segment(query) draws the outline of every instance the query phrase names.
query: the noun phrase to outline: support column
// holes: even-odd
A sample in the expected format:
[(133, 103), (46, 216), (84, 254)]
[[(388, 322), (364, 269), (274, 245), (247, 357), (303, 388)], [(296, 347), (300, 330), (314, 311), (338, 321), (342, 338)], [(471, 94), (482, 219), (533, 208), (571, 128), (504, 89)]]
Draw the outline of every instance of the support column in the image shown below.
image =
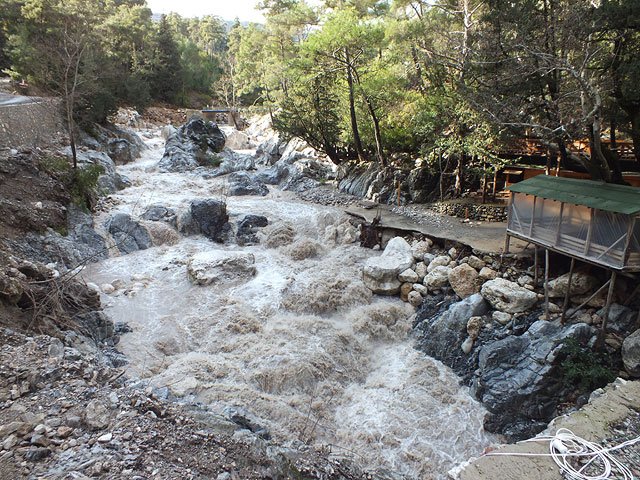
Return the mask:
[(539, 261), (538, 256), (539, 250), (537, 245), (534, 245), (534, 286), (537, 288), (539, 284), (539, 278), (538, 265)]
[(562, 311), (561, 320), (561, 324), (564, 324), (566, 320), (565, 318), (568, 305), (570, 297), (570, 293), (572, 280), (575, 264), (575, 258), (572, 258), (571, 261), (568, 282), (567, 289), (564, 300)]
[(596, 344), (596, 349), (602, 349), (604, 345), (604, 341), (606, 336), (606, 331), (608, 320), (610, 308), (612, 301), (616, 282), (617, 272), (612, 271), (606, 303), (604, 308), (604, 312), (603, 316), (601, 329), (598, 336)]
[(545, 292), (545, 320), (549, 321), (550, 317), (549, 316), (549, 289), (548, 285), (549, 281), (549, 250), (545, 248), (545, 282), (544, 286)]

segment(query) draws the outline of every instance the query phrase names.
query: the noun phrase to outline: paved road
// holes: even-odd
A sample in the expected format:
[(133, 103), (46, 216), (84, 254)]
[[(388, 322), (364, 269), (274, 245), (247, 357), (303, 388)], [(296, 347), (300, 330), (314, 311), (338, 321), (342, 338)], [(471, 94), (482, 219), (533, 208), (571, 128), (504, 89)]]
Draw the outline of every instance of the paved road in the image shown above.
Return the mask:
[(18, 95), (14, 95), (5, 93), (0, 93), (0, 107), (29, 104), (37, 103), (40, 99), (37, 97), (30, 97)]

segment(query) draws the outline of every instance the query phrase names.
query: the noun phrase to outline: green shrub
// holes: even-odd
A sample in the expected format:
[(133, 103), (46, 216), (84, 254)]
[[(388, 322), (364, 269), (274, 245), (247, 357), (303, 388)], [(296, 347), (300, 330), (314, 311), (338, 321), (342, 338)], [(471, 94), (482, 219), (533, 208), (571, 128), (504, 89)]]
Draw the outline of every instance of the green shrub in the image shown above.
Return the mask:
[(92, 210), (95, 205), (98, 196), (97, 187), (98, 178), (104, 171), (104, 167), (94, 164), (81, 168), (74, 169), (70, 175), (69, 188), (73, 202), (78, 206), (82, 208)]
[(564, 377), (567, 381), (574, 385), (581, 391), (591, 391), (604, 386), (617, 378), (612, 359), (605, 353), (595, 352), (588, 347), (582, 346), (576, 339), (570, 339), (565, 342), (560, 354), (565, 357), (561, 364)]

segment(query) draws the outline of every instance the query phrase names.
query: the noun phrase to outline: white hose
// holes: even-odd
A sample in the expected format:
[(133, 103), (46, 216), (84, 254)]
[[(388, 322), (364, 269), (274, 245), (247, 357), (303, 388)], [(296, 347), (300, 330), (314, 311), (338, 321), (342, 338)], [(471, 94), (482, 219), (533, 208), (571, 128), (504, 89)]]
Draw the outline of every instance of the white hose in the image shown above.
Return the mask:
[[(557, 430), (554, 436), (543, 436), (528, 440), (525, 442), (549, 442), (549, 453), (542, 454), (510, 452), (489, 452), (486, 456), (518, 456), (529, 457), (550, 456), (566, 476), (572, 480), (609, 480), (613, 479), (634, 480), (634, 474), (611, 453), (615, 451), (634, 444), (640, 442), (640, 436), (613, 447), (606, 448), (577, 436), (568, 429), (562, 428)], [(574, 457), (592, 457), (587, 463), (578, 470), (568, 461)], [(600, 472), (593, 475), (588, 475), (583, 472), (590, 466)]]

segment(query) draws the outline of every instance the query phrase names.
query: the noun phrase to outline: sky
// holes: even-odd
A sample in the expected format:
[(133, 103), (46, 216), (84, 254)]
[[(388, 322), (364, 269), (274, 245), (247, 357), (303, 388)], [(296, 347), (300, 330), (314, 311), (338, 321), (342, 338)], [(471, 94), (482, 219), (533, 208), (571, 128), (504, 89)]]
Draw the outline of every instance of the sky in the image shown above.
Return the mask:
[(226, 20), (234, 20), (237, 16), (241, 21), (262, 22), (264, 19), (260, 11), (254, 9), (259, 0), (183, 0), (179, 1), (173, 0), (147, 0), (147, 4), (154, 13), (167, 13), (174, 12), (179, 14), (184, 17), (190, 17), (201, 16), (210, 14), (219, 16)]

